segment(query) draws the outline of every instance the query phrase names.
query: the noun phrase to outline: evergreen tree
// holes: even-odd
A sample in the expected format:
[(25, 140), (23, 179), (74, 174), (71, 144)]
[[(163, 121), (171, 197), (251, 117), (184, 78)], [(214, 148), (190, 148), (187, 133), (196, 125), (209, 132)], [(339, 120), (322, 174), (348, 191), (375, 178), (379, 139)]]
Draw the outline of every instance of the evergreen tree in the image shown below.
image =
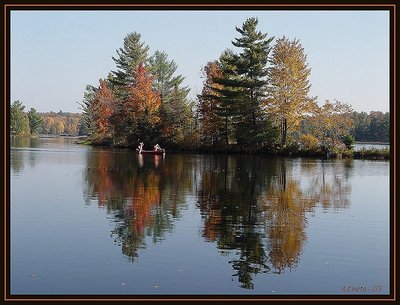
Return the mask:
[(181, 75), (175, 75), (177, 68), (177, 64), (172, 60), (168, 60), (168, 55), (164, 52), (156, 51), (154, 55), (149, 59), (149, 71), (153, 77), (153, 87), (160, 97), (160, 107), (159, 111), (160, 121), (159, 128), (161, 144), (169, 146), (175, 146), (182, 143), (184, 140), (184, 133), (191, 119), (191, 113), (188, 108), (189, 106), (187, 99), (189, 91), (188, 87), (182, 87), (182, 83), (185, 78)]
[(239, 77), (237, 85), (245, 94), (241, 104), (241, 109), (240, 120), (237, 125), (237, 139), (239, 144), (245, 145), (256, 146), (263, 145), (265, 138), (265, 132), (267, 127), (265, 113), (261, 104), (265, 97), (266, 83), (268, 57), (271, 50), (270, 44), (274, 38), (267, 38), (268, 35), (256, 30), (258, 23), (258, 18), (249, 18), (244, 23), (241, 28), (236, 27), (236, 31), (240, 32), (241, 36), (231, 43), (236, 47), (241, 48), (242, 52), (237, 56), (233, 58), (237, 71)]
[(26, 108), (25, 107), (19, 100), (13, 102), (11, 106), (10, 113), (10, 132), (11, 136), (19, 137), (22, 136), (29, 136), (30, 132), (29, 127), (29, 121), (28, 116), (22, 111)]
[(113, 114), (110, 119), (114, 130), (114, 134), (113, 141), (114, 145), (132, 145), (132, 141), (137, 142), (137, 138), (135, 134), (137, 130), (137, 120), (131, 116), (131, 104), (132, 94), (131, 89), (137, 85), (139, 66), (146, 66), (148, 59), (148, 53), (149, 47), (143, 42), (141, 42), (141, 34), (134, 32), (126, 35), (124, 39), (124, 43), (123, 47), (117, 50), (118, 57), (113, 57), (117, 67), (117, 71), (112, 71), (108, 78), (113, 92), (114, 98), (111, 106)]
[(214, 80), (222, 78), (222, 71), (220, 63), (217, 61), (209, 62), (203, 69), (204, 78), (205, 78), (203, 85), (202, 94), (198, 95), (197, 111), (200, 124), (200, 128), (199, 131), (202, 144), (209, 146), (217, 145), (223, 142), (226, 137), (224, 134), (224, 120), (217, 113), (217, 108), (218, 110), (221, 94), (215, 91), (222, 89), (222, 86), (215, 83)]
[(89, 134), (89, 130), (87, 124), (86, 124), (84, 116), (81, 116), (79, 120), (77, 128), (78, 130), (77, 135), (80, 136), (87, 136)]
[(356, 141), (368, 141), (368, 132), (371, 121), (371, 120), (369, 116), (366, 112), (357, 113), (359, 112), (354, 112), (353, 118), (354, 122), (354, 129), (353, 133)]
[(256, 150), (262, 147), (267, 146), (273, 130), (264, 110), (262, 103), (265, 97), (268, 56), (271, 49), (270, 44), (273, 38), (267, 38), (268, 35), (256, 30), (258, 23), (258, 18), (249, 18), (243, 24), (241, 28), (236, 27), (236, 31), (240, 33), (241, 37), (235, 39), (231, 44), (241, 49), (241, 53), (237, 54), (230, 50), (226, 50), (221, 54), (220, 61), (222, 73), (222, 77), (217, 77), (213, 79), (215, 85), (212, 89), (219, 101), (216, 113), (225, 120), (225, 143), (228, 145), (230, 136), (231, 130), (234, 132), (237, 144), (242, 147), (246, 147), (251, 150)]
[(94, 105), (98, 89), (91, 85), (87, 85), (85, 90), (84, 95), (83, 101), (78, 103), (82, 110), (82, 115), (80, 123), (80, 128), (79, 126), (80, 133), (84, 133), (91, 138), (95, 137), (96, 131), (96, 127), (94, 123)]
[(371, 111), (369, 115), (370, 119), (370, 123), (368, 132), (369, 136), (369, 141), (380, 142), (385, 142), (389, 140), (389, 123), (387, 119), (386, 120), (386, 125), (385, 122), (385, 116), (382, 112), (378, 111)]
[(381, 141), (385, 142), (389, 142), (390, 140), (390, 114), (391, 113), (387, 112), (384, 114), (383, 123), (383, 135), (381, 139)]
[(34, 108), (31, 108), (27, 115), (29, 120), (29, 125), (31, 134), (37, 134), (41, 131), (41, 127), (43, 122), (43, 120), (38, 114)]
[(148, 53), (149, 47), (145, 43), (140, 41), (141, 37), (140, 33), (134, 32), (135, 33), (130, 33), (125, 36), (123, 48), (116, 50), (118, 57), (112, 57), (117, 66), (117, 70), (112, 72), (110, 79), (116, 87), (118, 93), (122, 94), (122, 97), (126, 97), (126, 91), (128, 87), (134, 83), (137, 75), (137, 71), (139, 64), (143, 64), (147, 63), (148, 57)]
[(174, 92), (176, 86), (178, 87), (180, 92), (185, 98), (189, 91), (187, 87), (182, 88), (181, 86), (184, 79), (182, 75), (173, 76), (176, 72), (178, 67), (176, 63), (172, 60), (168, 60), (168, 55), (164, 52), (156, 51), (153, 56), (149, 60), (149, 72), (153, 75), (154, 79), (153, 82), (155, 90), (160, 93), (161, 103), (169, 100)]
[(384, 142), (390, 142), (390, 112), (383, 113), (379, 111), (371, 111), (369, 115), (365, 112), (354, 112), (353, 116), (354, 124), (354, 128), (352, 131), (356, 141)]
[(237, 68), (236, 64), (238, 56), (230, 50), (225, 50), (221, 55), (219, 61), (219, 67), (221, 71), (220, 75), (213, 77), (213, 82), (211, 86), (212, 93), (216, 102), (214, 106), (214, 112), (219, 117), (222, 122), (222, 133), (225, 146), (233, 142), (237, 142), (238, 138), (241, 143), (238, 131), (240, 131), (238, 125), (244, 121), (242, 116), (247, 112), (243, 112), (247, 103), (245, 103), (246, 99), (246, 91), (241, 87), (240, 78), (237, 72)]

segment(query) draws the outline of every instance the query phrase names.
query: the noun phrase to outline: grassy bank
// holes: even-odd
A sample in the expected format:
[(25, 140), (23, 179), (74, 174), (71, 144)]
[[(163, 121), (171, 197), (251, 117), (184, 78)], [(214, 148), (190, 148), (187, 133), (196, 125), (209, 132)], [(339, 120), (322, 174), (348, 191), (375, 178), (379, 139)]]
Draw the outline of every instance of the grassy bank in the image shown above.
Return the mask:
[(363, 148), (361, 149), (353, 152), (353, 158), (360, 159), (390, 159), (390, 149), (388, 148), (379, 149), (375, 148)]

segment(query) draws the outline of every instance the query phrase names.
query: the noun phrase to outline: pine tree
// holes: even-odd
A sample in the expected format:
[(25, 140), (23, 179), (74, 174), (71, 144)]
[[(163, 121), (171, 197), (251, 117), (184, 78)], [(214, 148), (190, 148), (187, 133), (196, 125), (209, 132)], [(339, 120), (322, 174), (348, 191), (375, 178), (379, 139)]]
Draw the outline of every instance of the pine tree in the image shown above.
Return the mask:
[(189, 91), (188, 87), (181, 88), (184, 77), (181, 75), (174, 76), (176, 72), (178, 67), (176, 63), (172, 60), (168, 60), (168, 55), (164, 52), (156, 51), (153, 56), (149, 60), (149, 72), (153, 75), (154, 79), (153, 82), (155, 90), (159, 92), (161, 100), (161, 103), (168, 100), (171, 96), (174, 91), (177, 85), (182, 94), (186, 97)]
[(208, 146), (217, 145), (222, 142), (225, 137), (223, 135), (224, 127), (224, 120), (217, 113), (218, 104), (220, 100), (220, 95), (215, 91), (223, 89), (222, 85), (219, 85), (214, 82), (214, 79), (222, 79), (222, 70), (218, 61), (213, 62), (209, 62), (203, 69), (204, 78), (205, 78), (201, 95), (198, 95), (198, 99), (197, 110), (200, 123), (200, 135), (202, 143)]
[(36, 110), (37, 109), (31, 108), (29, 112), (27, 114), (29, 121), (29, 125), (31, 134), (38, 134), (41, 130), (41, 126), (43, 122), (43, 120), (38, 114)]
[(235, 64), (237, 60), (238, 56), (230, 50), (225, 50), (221, 55), (219, 59), (219, 68), (221, 72), (219, 75), (214, 76), (210, 87), (211, 91), (211, 94), (216, 101), (214, 105), (214, 111), (223, 123), (222, 132), (225, 146), (229, 145), (232, 142), (237, 142), (239, 126), (243, 119), (244, 102), (246, 98), (246, 92), (240, 85), (240, 80), (237, 71), (237, 67)]
[(256, 145), (262, 145), (265, 139), (266, 121), (265, 112), (263, 111), (261, 103), (265, 96), (268, 56), (271, 50), (270, 44), (274, 38), (267, 38), (268, 35), (256, 30), (258, 23), (258, 18), (249, 18), (243, 24), (241, 28), (236, 27), (236, 30), (242, 35), (231, 42), (234, 46), (242, 49), (241, 53), (237, 56), (236, 61), (237, 73), (239, 77), (239, 81), (238, 86), (246, 93), (242, 102), (242, 112), (237, 127), (237, 133), (238, 143), (242, 145), (250, 145), (254, 150)]
[(11, 136), (20, 137), (25, 136), (29, 136), (30, 132), (29, 127), (29, 120), (27, 115), (22, 111), (26, 108), (25, 107), (19, 100), (13, 102), (10, 109), (10, 132)]
[(371, 119), (369, 115), (365, 112), (357, 113), (359, 112), (354, 112), (353, 117), (354, 125), (354, 129), (353, 133), (356, 141), (367, 141), (368, 139), (368, 132), (371, 121)]
[(112, 117), (110, 118), (114, 131), (113, 141), (114, 145), (120, 145), (124, 146), (128, 145), (132, 145), (131, 141), (136, 137), (134, 135), (136, 131), (137, 124), (136, 120), (132, 121), (132, 117), (128, 115), (130, 106), (131, 94), (131, 88), (137, 84), (139, 65), (145, 65), (148, 61), (148, 53), (149, 47), (143, 42), (141, 42), (141, 35), (136, 32), (125, 35), (123, 47), (118, 49), (117, 52), (118, 57), (113, 57), (113, 59), (116, 64), (117, 70), (111, 72), (108, 78), (111, 85), (114, 96), (114, 101), (112, 106), (113, 112)]
[(135, 31), (134, 33), (130, 33), (125, 36), (123, 48), (116, 50), (118, 57), (112, 57), (117, 66), (117, 70), (112, 72), (109, 78), (112, 83), (115, 86), (114, 91), (119, 98), (126, 100), (128, 96), (128, 87), (134, 84), (137, 76), (137, 71), (139, 64), (146, 64), (148, 60), (148, 53), (149, 47), (143, 42), (141, 42), (141, 35)]
[(187, 100), (187, 96), (189, 92), (189, 88), (181, 86), (184, 79), (183, 75), (175, 75), (178, 65), (172, 60), (168, 60), (168, 55), (164, 52), (156, 51), (149, 61), (149, 71), (153, 77), (153, 87), (160, 97), (160, 108), (159, 112), (160, 118), (160, 140), (163, 145), (172, 146), (183, 143), (185, 137), (183, 136), (191, 118), (191, 114), (188, 110), (189, 105)]
[(96, 133), (96, 129), (94, 124), (94, 120), (93, 105), (96, 97), (96, 93), (98, 89), (91, 85), (87, 85), (85, 89), (83, 101), (81, 102), (77, 102), (80, 107), (82, 111), (82, 115), (79, 128), (80, 132), (85, 134), (92, 138), (95, 133)]
[(226, 50), (221, 55), (219, 61), (222, 72), (222, 76), (215, 77), (213, 80), (214, 85), (211, 89), (215, 93), (214, 95), (219, 101), (215, 110), (218, 116), (222, 117), (225, 122), (225, 144), (232, 142), (230, 134), (234, 133), (237, 144), (242, 147), (251, 150), (256, 150), (267, 145), (273, 135), (270, 131), (273, 131), (263, 108), (262, 102), (265, 97), (268, 56), (271, 49), (270, 44), (273, 38), (267, 38), (267, 34), (262, 33), (256, 30), (258, 23), (258, 18), (249, 18), (243, 24), (241, 28), (236, 27), (236, 31), (242, 35), (231, 43), (241, 49), (241, 53), (236, 54), (231, 50)]

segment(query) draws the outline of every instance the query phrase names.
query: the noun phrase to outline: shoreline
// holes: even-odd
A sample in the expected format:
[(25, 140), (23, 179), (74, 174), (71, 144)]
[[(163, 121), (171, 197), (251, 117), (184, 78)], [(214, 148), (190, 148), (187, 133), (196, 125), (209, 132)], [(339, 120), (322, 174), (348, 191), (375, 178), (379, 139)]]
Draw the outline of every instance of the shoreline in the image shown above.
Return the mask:
[(67, 138), (80, 139), (87, 138), (87, 136), (82, 136), (66, 135), (54, 135), (40, 134), (40, 135), (36, 137), (39, 138)]
[[(240, 154), (276, 157), (297, 158), (306, 158), (321, 159), (325, 160), (330, 159), (359, 159), (382, 160), (390, 160), (390, 147), (380, 148), (366, 148), (362, 150), (353, 151), (331, 152), (327, 153), (319, 151), (299, 151), (295, 152), (283, 151), (249, 151), (238, 149), (208, 149), (203, 147), (203, 148), (188, 149), (190, 148), (182, 149), (166, 149), (166, 154), (170, 153), (193, 154), (230, 154), (235, 155)], [(84, 141), (80, 142), (76, 141), (75, 144), (82, 145), (86, 145), (106, 148), (109, 149), (120, 149), (129, 150), (135, 153), (136, 147), (124, 147), (107, 145), (95, 144)]]
[[(390, 147), (390, 143), (376, 142), (355, 142), (355, 144), (388, 145), (388, 147), (376, 148), (364, 148), (360, 150), (333, 152), (309, 151), (253, 151), (231, 148), (232, 149), (198, 147), (198, 148), (167, 149), (166, 153), (202, 154), (237, 154), (256, 155), (276, 157), (302, 158), (329, 159), (358, 159), (381, 160), (390, 160), (391, 156)], [(87, 136), (73, 136), (51, 135), (39, 135), (39, 138), (63, 138), (76, 139), (75, 144), (102, 147), (110, 149), (121, 149), (135, 151), (136, 147), (123, 147), (104, 144), (95, 144), (88, 141)]]
[(359, 141), (355, 141), (355, 144), (364, 144), (379, 145), (390, 145), (390, 142), (375, 142)]

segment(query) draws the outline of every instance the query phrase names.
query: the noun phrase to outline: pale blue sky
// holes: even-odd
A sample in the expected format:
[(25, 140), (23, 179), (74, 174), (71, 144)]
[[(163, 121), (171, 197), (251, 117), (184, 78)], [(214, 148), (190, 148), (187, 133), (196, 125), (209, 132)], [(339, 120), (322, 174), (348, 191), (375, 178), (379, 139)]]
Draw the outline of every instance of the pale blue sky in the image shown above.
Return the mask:
[(258, 29), (270, 36), (296, 38), (303, 44), (311, 70), (311, 95), (318, 96), (319, 105), (328, 99), (350, 103), (356, 111), (389, 111), (389, 13), (384, 11), (259, 11), (11, 11), (11, 100), (21, 100), (28, 110), (33, 107), (40, 111), (61, 111), (80, 112), (77, 102), (82, 100), (86, 84), (98, 85), (98, 80), (108, 75), (109, 71), (116, 68), (111, 56), (117, 56), (115, 51), (123, 45), (123, 39), (128, 32), (140, 32), (143, 40), (150, 48), (150, 56), (157, 50), (165, 51), (178, 65), (178, 73), (185, 77), (185, 84), (191, 88), (190, 97), (194, 98), (202, 89), (201, 68), (209, 61), (216, 60), (224, 49), (233, 48), (231, 41), (240, 35), (235, 30), (235, 26), (240, 27), (248, 17), (259, 17)]

